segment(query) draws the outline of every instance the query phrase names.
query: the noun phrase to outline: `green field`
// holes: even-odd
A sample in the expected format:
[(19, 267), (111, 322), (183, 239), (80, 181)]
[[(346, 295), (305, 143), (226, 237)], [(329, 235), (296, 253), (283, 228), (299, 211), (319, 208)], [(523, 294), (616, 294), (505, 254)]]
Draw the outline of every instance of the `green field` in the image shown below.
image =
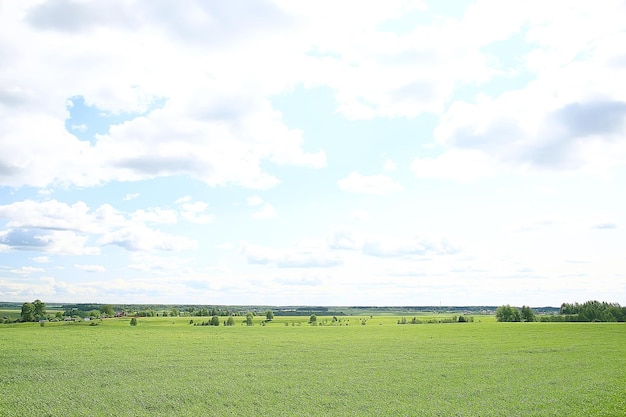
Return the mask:
[(622, 323), (497, 323), (479, 316), (474, 323), (397, 325), (398, 317), (372, 317), (362, 326), (363, 317), (342, 318), (342, 326), (308, 326), (308, 317), (279, 317), (264, 327), (258, 318), (254, 326), (213, 327), (188, 325), (189, 318), (140, 318), (138, 327), (129, 327), (129, 319), (104, 319), (97, 327), (84, 323), (32, 323), (0, 325), (0, 416), (439, 416), (626, 416), (626, 326)]

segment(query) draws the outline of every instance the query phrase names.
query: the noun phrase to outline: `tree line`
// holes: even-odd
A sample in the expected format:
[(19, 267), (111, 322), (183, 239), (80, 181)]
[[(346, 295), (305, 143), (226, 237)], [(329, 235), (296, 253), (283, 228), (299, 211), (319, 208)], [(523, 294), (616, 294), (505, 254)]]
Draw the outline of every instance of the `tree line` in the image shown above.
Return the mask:
[(626, 306), (622, 307), (617, 303), (600, 302), (593, 300), (581, 304), (577, 303), (562, 303), (560, 310), (560, 314), (571, 318), (571, 321), (590, 322), (622, 322), (626, 321)]
[(562, 303), (559, 314), (541, 315), (536, 315), (530, 307), (524, 306), (520, 309), (507, 305), (503, 305), (497, 308), (496, 313), (496, 320), (499, 322), (531, 322), (535, 321), (548, 322), (622, 322), (626, 321), (626, 307), (622, 307), (617, 303), (600, 302), (593, 300), (581, 304), (577, 303)]

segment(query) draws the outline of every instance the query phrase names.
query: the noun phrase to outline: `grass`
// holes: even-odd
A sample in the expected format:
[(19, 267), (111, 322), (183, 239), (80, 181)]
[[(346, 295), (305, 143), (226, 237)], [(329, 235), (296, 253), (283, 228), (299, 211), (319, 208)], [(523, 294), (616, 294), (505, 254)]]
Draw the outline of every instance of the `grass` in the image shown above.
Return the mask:
[[(109, 319), (94, 327), (86, 323), (13, 324), (0, 326), (0, 416), (89, 416), (413, 416), (617, 416), (626, 414), (626, 325), (608, 323), (496, 323), (477, 317), (475, 323), (453, 324), (396, 325), (398, 317), (373, 317), (361, 326), (362, 317), (350, 317), (350, 326), (308, 326), (308, 317), (278, 317), (268, 326), (254, 326), (214, 327), (189, 326), (188, 319), (159, 318), (139, 319), (139, 326), (129, 327), (129, 320)], [(331, 317), (317, 317), (322, 322)]]

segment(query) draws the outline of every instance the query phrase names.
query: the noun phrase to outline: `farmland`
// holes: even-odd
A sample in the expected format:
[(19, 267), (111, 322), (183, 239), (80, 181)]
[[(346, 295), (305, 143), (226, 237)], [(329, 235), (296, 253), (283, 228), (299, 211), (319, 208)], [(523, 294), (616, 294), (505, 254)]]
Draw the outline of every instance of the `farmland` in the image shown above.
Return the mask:
[[(344, 416), (405, 415), (436, 416), (559, 416), (568, 415), (613, 416), (626, 414), (626, 326), (622, 323), (497, 323), (490, 317), (477, 317), (474, 323), (399, 325), (397, 316), (343, 317), (340, 325), (308, 326), (308, 317), (279, 317), (264, 326), (258, 317), (252, 327), (237, 324), (231, 327), (191, 326), (188, 318), (140, 318), (137, 327), (129, 326), (130, 319), (107, 319), (91, 323), (25, 323), (0, 326), (0, 416), (40, 415), (45, 416), (202, 416)], [(318, 317), (319, 323), (330, 323), (330, 317)]]

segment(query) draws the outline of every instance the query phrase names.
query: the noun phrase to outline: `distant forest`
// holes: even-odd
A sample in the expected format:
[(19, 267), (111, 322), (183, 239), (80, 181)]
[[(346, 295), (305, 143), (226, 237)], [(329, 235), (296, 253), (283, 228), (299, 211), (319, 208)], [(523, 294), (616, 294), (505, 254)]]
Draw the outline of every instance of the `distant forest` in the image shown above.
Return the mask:
[[(408, 323), (404, 316), (414, 315), (412, 323), (422, 323), (418, 315), (453, 315), (459, 322), (466, 321), (466, 316), (481, 315), (495, 315), (498, 322), (622, 322), (626, 321), (626, 307), (622, 307), (617, 303), (590, 301), (583, 303), (564, 303), (559, 307), (536, 307), (522, 306), (521, 309), (509, 305), (495, 306), (279, 306), (210, 305), (114, 304), (84, 303), (64, 304), (45, 303), (40, 300), (22, 303), (0, 302), (0, 310), (4, 310), (5, 314), (2, 318), (2, 323), (12, 323), (18, 321), (58, 320), (76, 318), (139, 317), (212, 317), (217, 321), (218, 317), (247, 316), (253, 317), (266, 315), (277, 316), (377, 316), (390, 315), (404, 317), (401, 324)], [(19, 316), (11, 313), (20, 310)], [(442, 320), (431, 319), (434, 323)]]
[[(88, 316), (90, 312), (103, 311), (105, 306), (117, 312), (149, 316), (161, 316), (164, 312), (169, 315), (173, 309), (181, 315), (190, 316), (220, 316), (239, 315), (244, 316), (250, 312), (260, 315), (271, 309), (276, 316), (308, 316), (312, 314), (335, 316), (403, 315), (420, 314), (463, 314), (467, 315), (494, 314), (498, 306), (283, 306), (261, 305), (209, 305), (187, 304), (112, 304), (90, 303), (45, 303), (48, 310), (62, 311), (66, 315)], [(533, 311), (537, 314), (559, 314), (560, 307), (533, 307)], [(21, 309), (23, 304), (14, 302), (0, 302), (0, 309)]]

